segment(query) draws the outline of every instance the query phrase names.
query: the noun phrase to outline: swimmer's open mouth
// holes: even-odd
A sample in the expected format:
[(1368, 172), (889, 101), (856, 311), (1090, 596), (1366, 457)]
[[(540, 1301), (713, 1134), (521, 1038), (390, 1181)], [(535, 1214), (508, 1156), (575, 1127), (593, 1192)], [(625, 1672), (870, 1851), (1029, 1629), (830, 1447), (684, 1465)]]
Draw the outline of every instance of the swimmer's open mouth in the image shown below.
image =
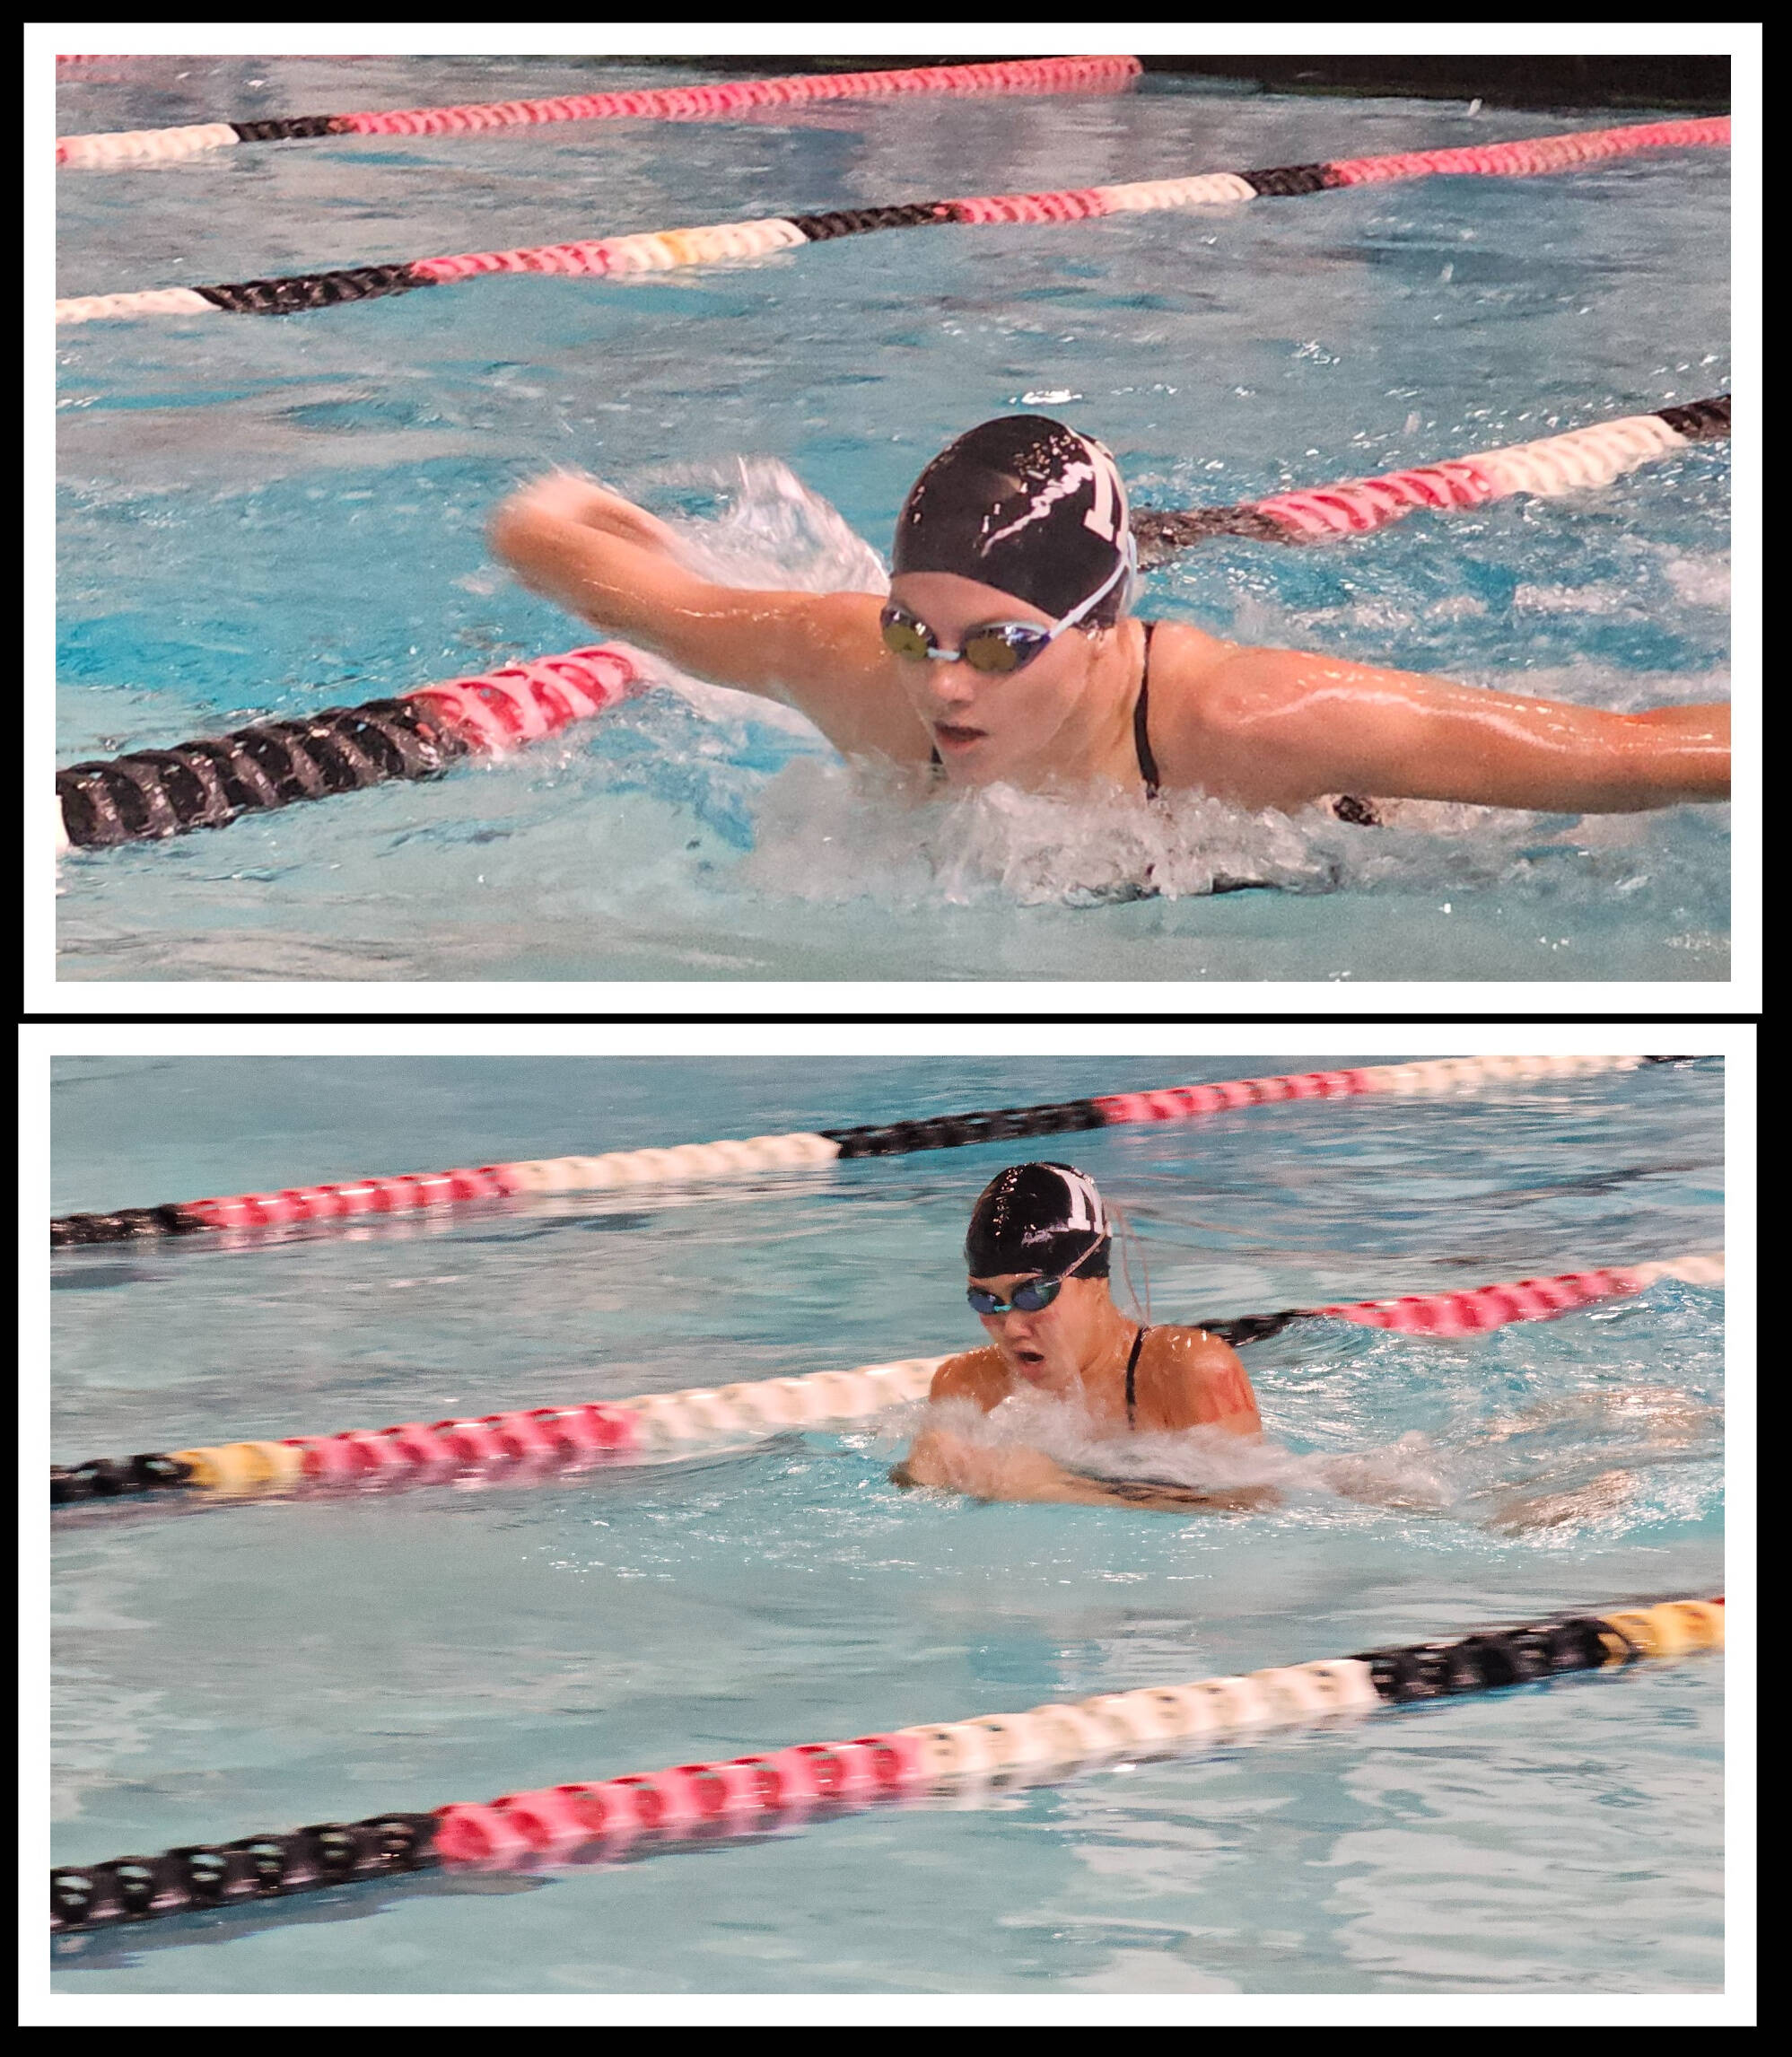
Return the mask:
[(932, 725), (936, 741), (948, 749), (965, 749), (983, 740), (986, 732), (974, 728), (961, 725), (937, 722)]
[(1042, 1369), (1045, 1361), (1043, 1352), (1021, 1349), (1015, 1352), (1016, 1360), (1020, 1366), (1030, 1370)]

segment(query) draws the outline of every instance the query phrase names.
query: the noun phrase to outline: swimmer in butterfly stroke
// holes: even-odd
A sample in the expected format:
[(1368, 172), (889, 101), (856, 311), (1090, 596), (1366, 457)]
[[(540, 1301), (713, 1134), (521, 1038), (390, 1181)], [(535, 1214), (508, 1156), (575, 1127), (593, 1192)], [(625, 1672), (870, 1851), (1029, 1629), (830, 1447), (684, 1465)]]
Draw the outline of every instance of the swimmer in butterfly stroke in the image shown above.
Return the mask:
[[(966, 1244), (969, 1301), (991, 1339), (987, 1347), (948, 1359), (933, 1376), (930, 1402), (971, 1402), (989, 1414), (1014, 1396), (1055, 1399), (1078, 1412), (1080, 1430), (1104, 1442), (1124, 1434), (1206, 1431), (1255, 1440), (1263, 1431), (1245, 1366), (1229, 1344), (1200, 1328), (1132, 1323), (1115, 1306), (1108, 1282), (1112, 1231), (1098, 1192), (1088, 1176), (1069, 1166), (1046, 1161), (1011, 1167), (988, 1185), (975, 1204)], [(944, 1424), (922, 1427), (891, 1478), (900, 1485), (939, 1487), (988, 1500), (1124, 1504), (1173, 1510), (1241, 1511), (1275, 1501), (1273, 1490), (1261, 1485), (1202, 1490), (1167, 1480), (1109, 1477), (1066, 1466), (1036, 1448), (975, 1440)]]
[(960, 436), (922, 472), (898, 517), (889, 595), (747, 591), (720, 585), (685, 566), (673, 531), (627, 500), (568, 473), (545, 477), (502, 503), (490, 525), (493, 547), (525, 583), (596, 626), (654, 652), (693, 676), (788, 704), (813, 721), (843, 755), (935, 769), (946, 786), (1198, 791), (1252, 811), (1328, 805), (1346, 821), (1375, 823), (1374, 797), (1446, 801), (1565, 813), (1618, 812), (1728, 797), (1729, 710), (1718, 704), (1615, 713), (1315, 654), (1232, 643), (1184, 622), (1143, 622), (1130, 614), (1136, 563), (1123, 483), (1105, 447), (1043, 416), (994, 418)]

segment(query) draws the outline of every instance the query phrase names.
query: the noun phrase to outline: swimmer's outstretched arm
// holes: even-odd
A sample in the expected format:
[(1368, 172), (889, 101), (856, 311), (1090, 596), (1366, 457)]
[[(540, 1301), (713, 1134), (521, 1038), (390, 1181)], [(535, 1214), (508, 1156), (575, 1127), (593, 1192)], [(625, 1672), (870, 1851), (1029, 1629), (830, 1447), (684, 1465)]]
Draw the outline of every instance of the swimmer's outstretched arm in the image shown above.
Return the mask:
[(888, 1475), (900, 1487), (937, 1487), (982, 1500), (1132, 1506), (1163, 1511), (1243, 1512), (1275, 1503), (1279, 1496), (1270, 1486), (1200, 1489), (1153, 1479), (1115, 1479), (1063, 1466), (1045, 1453), (1028, 1447), (981, 1445), (934, 1427), (919, 1432), (907, 1456)]
[(1729, 797), (1729, 708), (1720, 704), (1674, 706), (1636, 714), (1620, 714), (1296, 652), (1242, 647), (1211, 668), (1194, 692), (1176, 696), (1164, 721), (1160, 757), (1172, 778), (1179, 761), (1203, 767), (1200, 782), (1254, 806), (1294, 807), (1339, 791), (1573, 813), (1619, 812)]
[(783, 702), (809, 715), (840, 750), (923, 764), (931, 749), (929, 733), (903, 695), (878, 634), (879, 599), (869, 594), (756, 591), (721, 586), (688, 569), (679, 559), (674, 533), (648, 512), (583, 478), (557, 472), (503, 501), (489, 523), (490, 546), (524, 583), (597, 627), (649, 649), (693, 676)]

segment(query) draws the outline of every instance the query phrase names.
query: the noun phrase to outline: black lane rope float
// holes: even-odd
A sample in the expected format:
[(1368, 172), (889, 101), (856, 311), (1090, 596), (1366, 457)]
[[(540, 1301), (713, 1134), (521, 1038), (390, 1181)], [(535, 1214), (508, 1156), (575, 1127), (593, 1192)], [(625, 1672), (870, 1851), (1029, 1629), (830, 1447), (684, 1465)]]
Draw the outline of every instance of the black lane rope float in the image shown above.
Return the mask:
[(176, 1238), (210, 1231), (276, 1229), (297, 1223), (337, 1222), (535, 1195), (619, 1190), (659, 1184), (706, 1182), (852, 1160), (1153, 1121), (1188, 1119), (1252, 1106), (1375, 1094), (1407, 1097), (1452, 1093), (1482, 1086), (1624, 1070), (1679, 1060), (1635, 1055), (1561, 1054), (1473, 1056), (1214, 1082), (850, 1127), (619, 1152), (491, 1164), (479, 1168), (389, 1176), (54, 1218), (50, 1224), (51, 1248)]
[[(393, 698), (293, 718), (264, 720), (217, 737), (76, 764), (57, 772), (57, 849), (101, 847), (227, 825), (240, 816), (397, 781), (433, 779), (464, 758), (503, 756), (603, 713), (647, 690), (652, 682), (621, 649), (601, 644), (414, 689)], [(1457, 511), (1520, 492), (1552, 496), (1599, 486), (1689, 443), (1729, 435), (1730, 398), (1721, 395), (1466, 458), (1223, 507), (1133, 512), (1141, 564), (1157, 565), (1182, 548), (1222, 536), (1257, 541), (1316, 544), (1363, 534), (1418, 512)]]
[(261, 1901), (433, 1867), (514, 1869), (677, 1846), (835, 1816), (846, 1809), (988, 1783), (1047, 1783), (1106, 1762), (1180, 1755), (1193, 1747), (1451, 1697), (1548, 1682), (1569, 1673), (1621, 1668), (1725, 1646), (1722, 1597), (1552, 1615), (1534, 1622), (1188, 1684), (1096, 1695), (1082, 1702), (929, 1725), (502, 1796), (495, 1800), (386, 1814), (51, 1869), (50, 1924), (53, 1936)]
[(745, 260), (841, 237), (926, 225), (1058, 223), (1158, 209), (1233, 205), (1256, 198), (1297, 197), (1360, 185), (1433, 176), (1532, 176), (1573, 169), (1643, 150), (1728, 145), (1730, 119), (1720, 117), (1645, 124), (1490, 144), (1039, 193), (927, 201), (821, 212), (514, 249), (336, 268), (321, 272), (218, 284), (73, 297), (56, 302), (57, 323), (214, 312), (287, 314), (499, 274), (534, 273), (598, 276), (664, 270), (686, 265)]
[(245, 143), (270, 143), (355, 136), (411, 136), (485, 132), (508, 127), (608, 119), (694, 120), (721, 118), (765, 108), (812, 102), (940, 94), (975, 95), (1118, 90), (1141, 74), (1143, 66), (1135, 56), (1054, 57), (843, 74), (822, 74), (431, 108), (203, 123), (159, 129), (58, 137), (55, 147), (57, 166), (80, 167), (178, 160)]
[(396, 781), (435, 778), (465, 757), (494, 756), (545, 738), (634, 697), (651, 683), (622, 651), (600, 644), (416, 688), (398, 696), (285, 720), (265, 720), (215, 738), (77, 764), (57, 772), (57, 848), (89, 847), (162, 837), (190, 829), (223, 827), (239, 816)]
[[(242, 1500), (310, 1490), (433, 1484), (481, 1471), (533, 1484), (591, 1466), (653, 1459), (716, 1444), (735, 1445), (786, 1430), (837, 1426), (926, 1398), (943, 1357), (933, 1357), (584, 1405), (516, 1408), (488, 1415), (147, 1453), (50, 1468), (50, 1502), (62, 1505), (170, 1490)], [(1272, 1337), (1298, 1320), (1330, 1319), (1412, 1335), (1461, 1337), (1640, 1292), (1662, 1277), (1715, 1286), (1726, 1278), (1723, 1253), (1702, 1254), (1447, 1291), (1204, 1321), (1207, 1332), (1241, 1347)]]

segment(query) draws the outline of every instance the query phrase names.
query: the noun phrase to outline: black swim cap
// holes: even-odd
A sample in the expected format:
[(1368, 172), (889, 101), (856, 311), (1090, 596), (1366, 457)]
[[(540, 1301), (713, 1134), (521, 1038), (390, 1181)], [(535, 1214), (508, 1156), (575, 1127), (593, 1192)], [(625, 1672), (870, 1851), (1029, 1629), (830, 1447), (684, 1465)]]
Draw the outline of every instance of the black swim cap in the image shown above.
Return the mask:
[(1076, 1264), (1079, 1276), (1106, 1277), (1109, 1270), (1110, 1230), (1102, 1200), (1091, 1178), (1071, 1166), (1037, 1161), (1010, 1168), (987, 1185), (975, 1206), (964, 1249), (969, 1276), (986, 1278), (1034, 1271), (1058, 1275)]
[(893, 554), (893, 573), (948, 572), (994, 586), (1060, 620), (1111, 580), (1114, 585), (1086, 618), (1104, 626), (1116, 619), (1125, 603), (1129, 581), (1116, 573), (1132, 563), (1127, 501), (1118, 466), (1105, 447), (1045, 416), (1022, 415), (997, 417), (966, 432), (931, 461), (912, 488), (898, 518)]

